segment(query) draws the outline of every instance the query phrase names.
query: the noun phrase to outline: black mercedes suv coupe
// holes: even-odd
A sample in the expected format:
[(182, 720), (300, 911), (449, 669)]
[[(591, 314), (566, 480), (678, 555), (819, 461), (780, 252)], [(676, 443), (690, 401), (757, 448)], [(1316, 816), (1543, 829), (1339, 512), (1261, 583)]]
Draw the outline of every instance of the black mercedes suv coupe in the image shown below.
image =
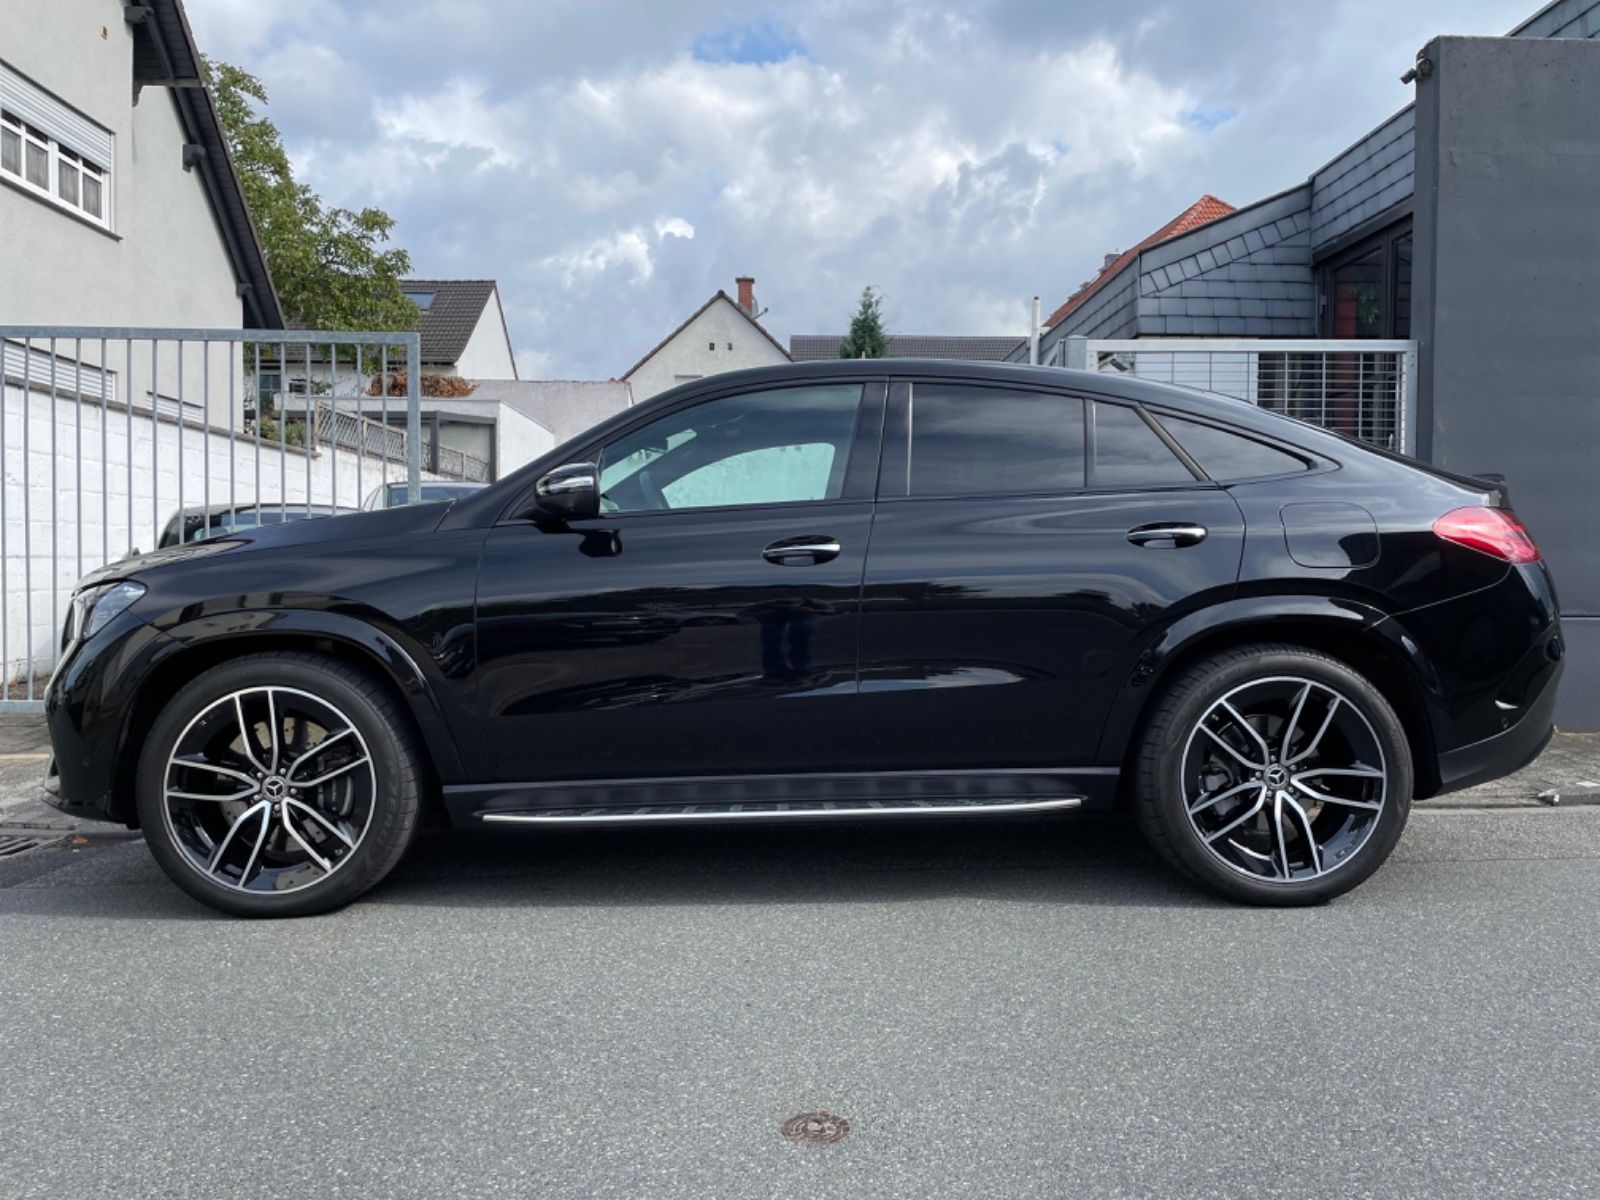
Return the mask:
[(305, 915), (348, 903), (394, 868), (430, 808), (457, 826), (533, 826), (696, 821), (982, 819), (1017, 813), (1130, 805), (1155, 851), (1199, 883), (1244, 902), (1291, 905), (1325, 901), (1367, 879), (1394, 849), (1413, 801), (1508, 773), (1538, 753), (1549, 737), (1563, 648), (1550, 576), (1498, 483), (1432, 469), (1241, 402), (1106, 375), (1027, 367), (888, 360), (808, 364), (711, 376), (625, 411), (496, 484), (459, 500), (251, 529), (118, 562), (88, 576), (77, 591), (46, 706), (55, 757), (46, 783), (61, 810), (139, 827), (161, 867), (191, 896), (235, 915)]

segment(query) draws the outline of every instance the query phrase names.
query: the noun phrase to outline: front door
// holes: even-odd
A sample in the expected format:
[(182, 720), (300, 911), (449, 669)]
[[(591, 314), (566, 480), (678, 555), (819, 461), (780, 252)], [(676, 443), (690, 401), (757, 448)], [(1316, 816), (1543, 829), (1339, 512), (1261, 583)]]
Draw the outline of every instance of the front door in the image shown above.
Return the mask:
[(853, 769), (860, 761), (855, 678), (861, 577), (872, 519), (872, 471), (877, 459), (883, 384), (826, 383), (723, 395), (672, 409), (595, 449), (601, 469), (602, 515), (553, 529), (520, 522), (500, 524), (485, 539), (477, 605), (478, 689), (496, 780), (523, 782)]
[(1135, 407), (1054, 393), (919, 380), (893, 388), (883, 450), (883, 473), (864, 588), (861, 660), (861, 707), (869, 765), (880, 770), (1082, 767), (1093, 765), (1107, 709), (1158, 624), (1230, 594), (1237, 578), (1244, 530), (1239, 508), (1225, 491), (1195, 475)]

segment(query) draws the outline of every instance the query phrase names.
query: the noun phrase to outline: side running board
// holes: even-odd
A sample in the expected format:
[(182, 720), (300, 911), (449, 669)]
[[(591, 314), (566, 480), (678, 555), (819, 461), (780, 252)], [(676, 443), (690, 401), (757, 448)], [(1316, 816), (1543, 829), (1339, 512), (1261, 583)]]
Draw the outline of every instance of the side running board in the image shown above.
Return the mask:
[(553, 809), (518, 812), (496, 811), (480, 815), (483, 823), (537, 825), (599, 825), (693, 821), (734, 821), (768, 819), (812, 819), (882, 817), (977, 816), (1077, 809), (1083, 802), (1083, 797), (1072, 796), (1022, 800), (978, 799), (888, 803), (871, 802), (760, 803)]

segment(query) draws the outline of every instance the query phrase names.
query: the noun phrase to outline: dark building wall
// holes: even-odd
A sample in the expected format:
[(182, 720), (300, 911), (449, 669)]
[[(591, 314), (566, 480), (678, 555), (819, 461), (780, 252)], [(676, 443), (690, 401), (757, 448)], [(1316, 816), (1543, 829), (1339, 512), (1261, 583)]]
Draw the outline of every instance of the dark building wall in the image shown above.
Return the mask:
[(1310, 191), (1303, 185), (1143, 251), (1139, 258), (1138, 336), (1304, 337), (1315, 335), (1315, 292), (1310, 266)]
[(1594, 492), (1600, 440), (1600, 160), (1600, 41), (1520, 38), (1439, 38), (1428, 47), (1433, 74), (1418, 85), (1414, 329), (1419, 342), (1419, 454), (1446, 468), (1505, 474), (1516, 507), (1545, 551), (1561, 596), (1571, 653), (1557, 722), (1569, 728), (1600, 729), (1600, 504)]
[(1512, 32), (1512, 36), (1524, 37), (1600, 38), (1600, 0), (1556, 0), (1546, 6)]
[(1414, 109), (1409, 105), (1316, 173), (1311, 179), (1311, 242), (1314, 252), (1410, 197), (1413, 192), (1414, 156)]

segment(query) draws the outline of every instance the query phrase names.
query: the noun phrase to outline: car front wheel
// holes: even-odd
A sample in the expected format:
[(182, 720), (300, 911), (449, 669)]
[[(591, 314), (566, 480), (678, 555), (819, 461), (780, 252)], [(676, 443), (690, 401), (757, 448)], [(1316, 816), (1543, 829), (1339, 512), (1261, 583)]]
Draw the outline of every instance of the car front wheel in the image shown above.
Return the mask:
[(1223, 652), (1191, 667), (1162, 695), (1147, 726), (1138, 762), (1136, 803), (1141, 826), (1148, 840), (1168, 861), (1217, 892), (1248, 903), (1287, 905), (1319, 903), (1350, 890), (1371, 875), (1394, 849), (1408, 817), (1413, 780), (1411, 754), (1402, 724), (1381, 692), (1350, 666), (1328, 655), (1292, 646), (1258, 645)]
[(396, 700), (379, 684), (339, 661), (314, 654), (249, 654), (202, 673), (171, 700), (151, 728), (139, 766), (137, 805), (147, 842), (164, 871), (189, 894), (220, 911), (243, 916), (302, 916), (337, 908), (374, 886), (400, 859), (416, 831), (420, 806), (419, 756)]

